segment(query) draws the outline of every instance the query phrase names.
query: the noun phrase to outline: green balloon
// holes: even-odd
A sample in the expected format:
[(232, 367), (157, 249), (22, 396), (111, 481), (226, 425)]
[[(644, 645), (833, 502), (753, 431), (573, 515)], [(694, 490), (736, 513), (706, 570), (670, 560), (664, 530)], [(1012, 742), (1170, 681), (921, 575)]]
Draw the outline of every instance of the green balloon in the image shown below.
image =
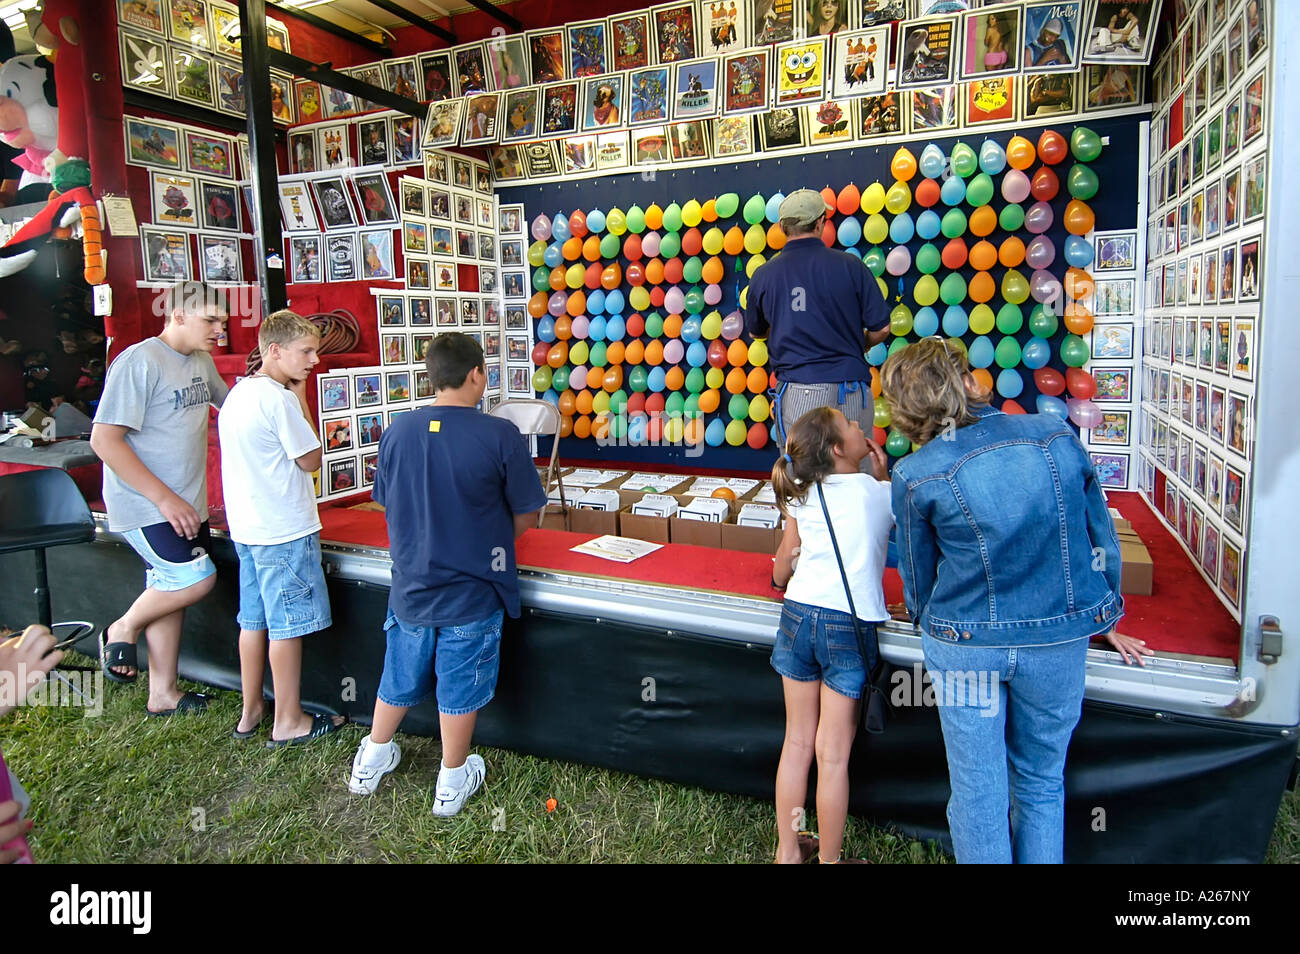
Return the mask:
[(1082, 337), (1072, 334), (1067, 334), (1060, 345), (1060, 355), (1063, 363), (1070, 367), (1081, 367), (1090, 359), (1090, 350), (1088, 344)]
[(963, 178), (968, 178), (978, 170), (978, 156), (972, 148), (963, 142), (958, 142), (952, 151), (950, 158), (950, 164), (953, 171)]
[(949, 306), (959, 304), (966, 298), (967, 286), (965, 281), (959, 272), (950, 272), (940, 285), (940, 299)]
[(600, 250), (601, 256), (605, 259), (613, 259), (618, 256), (621, 246), (619, 237), (611, 233), (607, 233), (600, 239)]
[(888, 436), (886, 442), (886, 450), (890, 456), (897, 457), (902, 457), (910, 450), (911, 442), (901, 432), (894, 430)]
[(626, 226), (628, 230), (634, 233), (640, 233), (644, 231), (646, 225), (644, 212), (639, 205), (634, 204), (625, 215)]
[(1049, 309), (1040, 304), (1036, 304), (1031, 311), (1028, 323), (1029, 330), (1034, 337), (1049, 339), (1055, 335), (1059, 327), (1058, 317)]
[(766, 210), (766, 200), (761, 196), (756, 194), (746, 201), (743, 211), (743, 218), (749, 224), (753, 225), (764, 221)]
[(552, 369), (547, 365), (543, 365), (536, 369), (532, 378), (532, 383), (534, 391), (546, 391), (550, 387), (552, 379)]
[(995, 350), (995, 360), (998, 366), (1005, 369), (1017, 367), (1021, 360), (1021, 348), (1015, 337), (1007, 336), (1001, 339)]
[(890, 330), (893, 335), (904, 336), (910, 333), (913, 327), (913, 314), (906, 304), (898, 303), (890, 313)]
[(606, 345), (604, 341), (600, 341), (591, 346), (589, 358), (589, 362), (592, 367), (605, 367), (607, 363)]
[(941, 255), (937, 248), (931, 243), (927, 242), (918, 249), (915, 256), (915, 263), (918, 270), (927, 275), (933, 274), (939, 269), (941, 262)]
[(671, 416), (680, 416), (684, 410), (685, 398), (680, 391), (671, 392), (665, 401), (665, 412)]
[(1030, 291), (1029, 284), (1024, 275), (1015, 268), (1011, 268), (1004, 274), (1001, 284), (1002, 297), (1008, 302), (1017, 305), (1021, 304), (1028, 299)]
[(624, 415), (628, 402), (628, 395), (626, 391), (620, 388), (610, 396), (610, 410), (616, 415)]
[(1077, 162), (1070, 170), (1067, 176), (1067, 189), (1071, 196), (1077, 199), (1086, 200), (1093, 198), (1099, 190), (1099, 181), (1095, 172), (1087, 165)]
[(542, 266), (538, 266), (535, 270), (532, 276), (532, 285), (536, 291), (545, 291), (549, 290), (550, 286), (549, 282), (550, 270)]
[(886, 265), (886, 258), (882, 249), (877, 246), (872, 246), (863, 256), (863, 261), (875, 277), (879, 278), (884, 273)]
[(702, 264), (698, 256), (692, 256), (683, 264), (683, 277), (685, 281), (693, 284), (700, 281), (702, 273)]
[(996, 328), (1005, 335), (1013, 335), (1020, 331), (1024, 321), (1021, 309), (1016, 305), (1008, 302), (1004, 304), (998, 312), (996, 318)]
[(966, 191), (966, 201), (973, 207), (979, 207), (987, 205), (992, 199), (994, 192), (994, 185), (987, 173), (981, 172), (969, 182)]
[(730, 399), (727, 408), (729, 417), (735, 420), (741, 420), (747, 417), (749, 409), (749, 402), (743, 394), (733, 394)]
[(668, 232), (663, 236), (660, 246), (660, 255), (665, 259), (672, 258), (676, 256), (680, 250), (680, 238), (676, 232)]
[(571, 369), (568, 365), (564, 365), (559, 368), (554, 370), (552, 377), (552, 387), (558, 392), (565, 390), (568, 386), (569, 378)]
[(544, 265), (544, 256), (547, 245), (542, 241), (535, 241), (529, 248), (527, 255), (528, 263), (533, 266), (539, 267)]
[(1070, 137), (1070, 146), (1073, 156), (1081, 162), (1092, 162), (1100, 156), (1102, 149), (1101, 139), (1094, 131), (1087, 127), (1079, 126), (1074, 129)]
[(697, 288), (691, 288), (684, 297), (686, 311), (693, 316), (701, 313), (706, 304), (702, 291)]
[(695, 415), (699, 414), (699, 405), (698, 407), (699, 398), (697, 393), (689, 393), (685, 399), (684, 406), (684, 412), (688, 415)]
[[(610, 433), (614, 438), (622, 438), (626, 436), (628, 424), (626, 416), (615, 412), (608, 417)], [(613, 400), (611, 397), (611, 410), (613, 407)]]
[(686, 376), (685, 383), (686, 390), (692, 395), (698, 395), (705, 387), (705, 373), (702, 367), (695, 367), (690, 370)]
[(680, 230), (682, 226), (682, 215), (680, 206), (674, 201), (664, 210), (663, 217), (663, 227), (670, 232), (676, 232)]
[(732, 192), (721, 195), (717, 198), (715, 204), (715, 208), (720, 219), (725, 219), (734, 215), (739, 207), (739, 198), (736, 193)]
[(941, 221), (941, 231), (944, 236), (950, 239), (959, 237), (965, 233), (967, 226), (967, 216), (958, 208), (951, 208), (943, 217)]
[(908, 343), (907, 339), (902, 337), (896, 337), (890, 345), (887, 351), (887, 356), (891, 356), (903, 350), (907, 347)]
[(656, 311), (645, 318), (645, 328), (647, 336), (654, 338), (660, 337), (663, 333), (663, 319)]
[(648, 386), (648, 373), (642, 365), (637, 365), (632, 367), (628, 374), (628, 384), (632, 391), (638, 393), (646, 391)]
[(1024, 210), (1019, 204), (1011, 203), (1004, 207), (999, 214), (999, 225), (1002, 230), (1009, 232), (1014, 232), (1020, 229), (1024, 222)]

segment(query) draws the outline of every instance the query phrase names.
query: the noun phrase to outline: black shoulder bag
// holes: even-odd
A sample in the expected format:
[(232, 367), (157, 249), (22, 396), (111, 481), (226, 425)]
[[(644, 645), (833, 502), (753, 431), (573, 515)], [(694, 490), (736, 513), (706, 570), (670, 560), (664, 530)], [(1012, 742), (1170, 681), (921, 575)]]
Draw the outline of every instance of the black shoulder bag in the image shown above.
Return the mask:
[[(876, 666), (869, 672), (864, 691), (865, 695), (861, 712), (863, 729), (870, 734), (881, 734), (885, 730), (889, 706), (887, 692), (889, 677), (888, 667), (880, 653), (877, 638), (876, 653)], [(865, 665), (869, 657), (859, 619), (856, 614), (851, 588), (840, 552), (820, 482), (816, 486), (820, 503), (843, 583), (858, 644)]]

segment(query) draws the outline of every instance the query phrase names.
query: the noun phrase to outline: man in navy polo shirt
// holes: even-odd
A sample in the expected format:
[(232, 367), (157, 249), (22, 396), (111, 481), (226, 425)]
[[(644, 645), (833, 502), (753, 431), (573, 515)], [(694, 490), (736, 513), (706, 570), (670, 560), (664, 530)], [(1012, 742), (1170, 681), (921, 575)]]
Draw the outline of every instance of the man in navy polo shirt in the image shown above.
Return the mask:
[(875, 277), (856, 255), (827, 248), (820, 238), (828, 210), (820, 193), (802, 188), (785, 198), (779, 208), (779, 221), (788, 241), (780, 253), (754, 273), (748, 291), (744, 328), (753, 338), (767, 336), (771, 365), (778, 382), (773, 418), (779, 429), (778, 442), (783, 445), (790, 426), (806, 412), (820, 406), (835, 406), (851, 420), (858, 420), (865, 434), (872, 434), (875, 407), (870, 395), (870, 373), (863, 353), (889, 336), (888, 310)]
[(483, 351), (476, 341), (461, 332), (434, 336), (425, 358), (437, 403), (399, 416), (382, 435), (372, 497), (385, 506), (392, 561), (392, 579), (386, 623), (387, 647), (371, 730), (356, 753), (349, 787), (354, 794), (373, 794), (383, 776), (397, 767), (401, 753), (392, 738), (407, 711), (433, 694), (435, 674), (442, 754), (432, 812), (442, 817), (456, 814), (484, 780), (484, 759), (468, 752), (478, 711), (491, 701), (497, 683), (502, 617), (521, 615), (514, 542), (534, 521), (547, 499), (522, 435), (508, 420), (486, 416), (475, 409), (487, 387)]

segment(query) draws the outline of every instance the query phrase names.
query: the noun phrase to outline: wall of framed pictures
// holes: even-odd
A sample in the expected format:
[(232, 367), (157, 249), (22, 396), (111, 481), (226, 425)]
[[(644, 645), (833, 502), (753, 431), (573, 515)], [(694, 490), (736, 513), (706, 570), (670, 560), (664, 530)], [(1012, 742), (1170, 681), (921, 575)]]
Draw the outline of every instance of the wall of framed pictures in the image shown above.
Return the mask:
[(1142, 360), (1143, 390), (1139, 458), (1139, 488), (1162, 516), (1223, 602), (1240, 618), (1252, 477), (1257, 353), (1266, 233), (1264, 215), (1268, 184), (1270, 15), (1273, 5), (1259, 0), (1207, 0), (1182, 4), (1175, 41), (1153, 69), (1154, 112), (1150, 133), (1150, 164)]

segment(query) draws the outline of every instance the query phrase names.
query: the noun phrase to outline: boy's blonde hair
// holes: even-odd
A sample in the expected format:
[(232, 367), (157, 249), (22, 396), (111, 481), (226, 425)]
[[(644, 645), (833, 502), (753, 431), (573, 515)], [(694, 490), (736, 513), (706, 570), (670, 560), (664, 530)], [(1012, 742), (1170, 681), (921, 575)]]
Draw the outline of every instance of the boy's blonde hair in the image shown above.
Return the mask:
[(970, 371), (966, 349), (959, 340), (930, 337), (909, 345), (886, 360), (882, 368), (882, 393), (890, 407), (893, 427), (916, 444), (925, 444), (949, 426), (964, 427), (976, 421), (969, 405), (983, 403), (968, 396), (965, 380)]
[(264, 356), (271, 344), (286, 345), (300, 338), (307, 337), (321, 338), (320, 330), (316, 325), (291, 310), (284, 309), (272, 313), (264, 319), (259, 329), (259, 349)]

